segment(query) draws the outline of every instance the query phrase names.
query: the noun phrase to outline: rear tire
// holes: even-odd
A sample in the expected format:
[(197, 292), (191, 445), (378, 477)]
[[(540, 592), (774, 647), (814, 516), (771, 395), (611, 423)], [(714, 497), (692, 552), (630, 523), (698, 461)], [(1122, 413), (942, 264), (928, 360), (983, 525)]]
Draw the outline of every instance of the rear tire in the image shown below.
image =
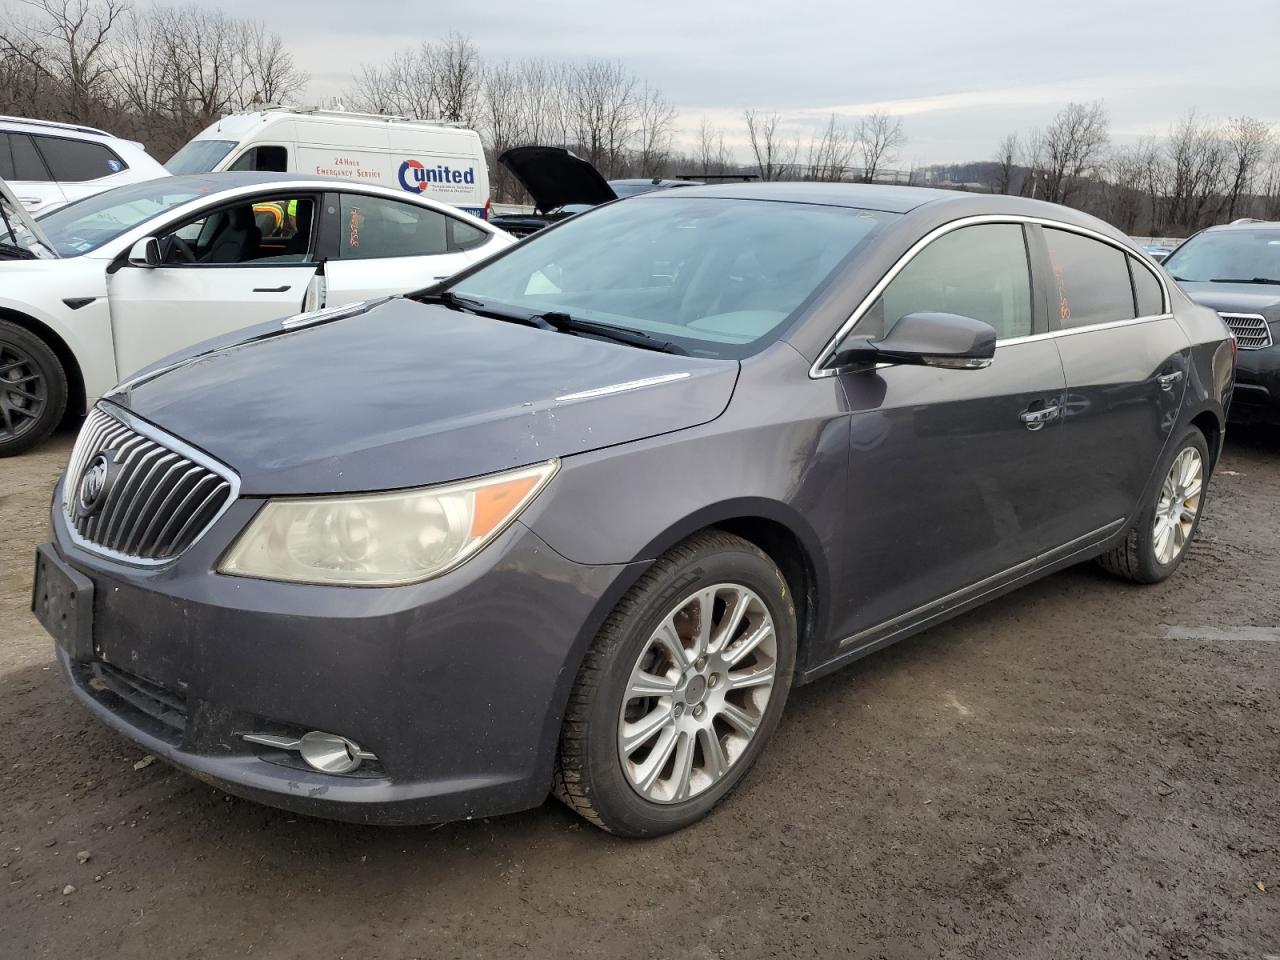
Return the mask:
[(12, 456), (26, 451), (49, 436), (61, 421), (67, 405), (67, 381), (65, 372), (56, 355), (40, 338), (10, 321), (0, 320), (0, 457)]
[(792, 682), (797, 640), (795, 608), (785, 578), (765, 553), (746, 540), (717, 530), (693, 536), (661, 557), (617, 605), (588, 651), (571, 694), (562, 731), (553, 791), (569, 807), (602, 829), (627, 837), (652, 837), (678, 830), (701, 819), (729, 795), (754, 764), (777, 725)]
[(1196, 427), (1190, 427), (1169, 448), (1160, 466), (1161, 484), (1141, 512), (1122, 544), (1098, 558), (1098, 563), (1110, 573), (1137, 583), (1152, 584), (1166, 579), (1178, 568), (1198, 530), (1206, 499), (1210, 459), (1206, 439)]

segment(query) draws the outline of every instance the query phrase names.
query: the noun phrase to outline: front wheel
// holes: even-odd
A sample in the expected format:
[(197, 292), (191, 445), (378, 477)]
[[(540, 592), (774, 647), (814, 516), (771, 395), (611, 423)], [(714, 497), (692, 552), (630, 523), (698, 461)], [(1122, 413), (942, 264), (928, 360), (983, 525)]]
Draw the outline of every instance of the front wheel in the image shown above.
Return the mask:
[(1202, 515), (1209, 475), (1209, 451), (1203, 434), (1194, 427), (1188, 429), (1176, 443), (1170, 445), (1170, 452), (1162, 463), (1163, 480), (1152, 501), (1142, 510), (1124, 543), (1098, 558), (1100, 564), (1111, 573), (1136, 582), (1150, 584), (1164, 580), (1176, 570), (1197, 530)]
[(572, 692), (562, 732), (555, 782), (556, 796), (596, 825), (623, 836), (648, 837), (675, 831), (705, 816), (734, 789), (756, 760), (778, 722), (789, 691), (794, 668), (797, 634), (795, 610), (786, 580), (771, 559), (751, 543), (726, 533), (708, 532), (693, 537), (658, 560), (610, 616), (587, 655)]
[(65, 372), (56, 355), (43, 341), (25, 329), (9, 321), (0, 320), (0, 457), (11, 456), (25, 451), (51, 434), (63, 417), (67, 401), (67, 384)]

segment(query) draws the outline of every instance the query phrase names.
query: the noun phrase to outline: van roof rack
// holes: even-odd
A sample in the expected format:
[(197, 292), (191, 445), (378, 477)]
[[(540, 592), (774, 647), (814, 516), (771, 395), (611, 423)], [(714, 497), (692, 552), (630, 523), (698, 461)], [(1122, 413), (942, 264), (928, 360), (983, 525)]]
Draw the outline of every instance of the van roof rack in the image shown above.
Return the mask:
[(55, 129), (60, 129), (109, 137), (114, 135), (100, 129), (78, 124), (19, 117), (15, 116), (0, 115), (0, 122), (8, 121)]
[(260, 107), (261, 112), (282, 112), (315, 116), (352, 118), (382, 121), (390, 123), (421, 123), (439, 126), (467, 128), (466, 124), (460, 121), (429, 118), (419, 118), (402, 115), (353, 111), (338, 107), (329, 107), (309, 106), (301, 107), (284, 104), (268, 104)]

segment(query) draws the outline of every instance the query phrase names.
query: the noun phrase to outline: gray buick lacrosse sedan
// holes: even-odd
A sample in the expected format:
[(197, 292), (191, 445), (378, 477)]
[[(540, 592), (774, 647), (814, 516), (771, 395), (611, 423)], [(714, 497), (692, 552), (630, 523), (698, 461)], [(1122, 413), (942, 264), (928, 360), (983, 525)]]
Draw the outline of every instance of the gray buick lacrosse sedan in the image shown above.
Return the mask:
[(228, 791), (291, 810), (358, 822), (417, 823), (495, 814), (537, 806), (551, 792), (599, 827), (628, 836), (658, 835), (696, 822), (740, 784), (777, 726), (791, 688), (1053, 571), (1094, 558), (1116, 575), (1146, 584), (1172, 575), (1195, 534), (1221, 443), (1233, 379), (1233, 341), (1216, 312), (1194, 304), (1118, 231), (1076, 211), (1028, 200), (893, 187), (810, 184), (742, 184), (666, 191), (595, 208), (423, 292), (259, 325), (146, 370), (99, 401), (84, 425), (52, 504), (53, 540), (37, 551), (33, 607), (53, 637), (72, 691), (91, 712), (156, 755)]

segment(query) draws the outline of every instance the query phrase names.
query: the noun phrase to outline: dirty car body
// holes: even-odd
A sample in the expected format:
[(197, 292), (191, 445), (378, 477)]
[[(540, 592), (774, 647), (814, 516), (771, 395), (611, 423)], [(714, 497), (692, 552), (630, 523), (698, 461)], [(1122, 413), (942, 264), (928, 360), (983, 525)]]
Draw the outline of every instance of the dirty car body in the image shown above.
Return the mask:
[[(1217, 457), (1231, 384), (1230, 338), (1214, 312), (1193, 305), (1119, 234), (1083, 214), (1033, 201), (870, 186), (798, 184), (689, 187), (609, 205), (554, 227), (424, 294), (254, 332), (254, 338), (146, 371), (102, 400), (82, 433), (52, 505), (53, 542), (41, 548), (35, 598), (74, 694), (96, 715), (147, 750), (231, 792), (297, 811), (358, 822), (434, 822), (532, 808), (548, 796), (571, 690), (606, 621), (671, 549), (707, 529), (732, 534), (771, 557), (786, 581), (798, 631), (794, 680), (802, 683), (1038, 577), (1116, 547), (1162, 478), (1158, 466), (1173, 435), (1195, 423)], [(305, 510), (334, 498), (423, 489), (537, 470), (534, 492), (464, 561), (412, 582), (351, 585), (244, 574), (246, 537), (270, 510)], [(913, 325), (924, 335), (953, 321), (935, 311), (956, 251), (990, 247), (999, 276), (1012, 275), (1026, 302), (978, 288), (950, 313), (991, 311), (991, 355), (939, 365), (864, 359), (914, 297), (931, 312)], [(1123, 270), (1146, 271), (1148, 311), (1065, 328), (1065, 284), (1093, 285), (1045, 252), (1050, 229), (1096, 244)], [(343, 737), (353, 769), (327, 773), (305, 762), (301, 738), (315, 730)], [(156, 479), (175, 469), (202, 484), (179, 511)], [(630, 343), (590, 328), (628, 328)]]

